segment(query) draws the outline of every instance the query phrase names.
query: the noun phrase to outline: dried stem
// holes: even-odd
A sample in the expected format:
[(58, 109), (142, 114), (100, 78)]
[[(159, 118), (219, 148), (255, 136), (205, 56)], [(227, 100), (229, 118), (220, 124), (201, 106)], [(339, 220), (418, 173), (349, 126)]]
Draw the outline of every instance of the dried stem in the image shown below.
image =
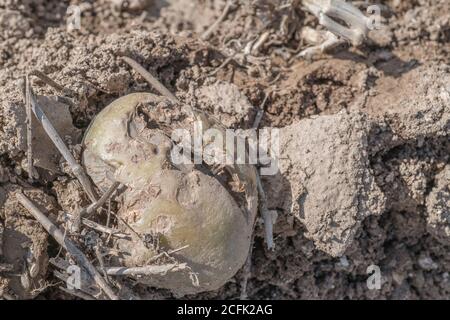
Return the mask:
[(44, 228), (62, 247), (68, 251), (78, 264), (79, 264), (87, 271), (97, 284), (111, 300), (119, 300), (118, 296), (116, 295), (96, 269), (84, 254), (77, 247), (72, 241), (65, 237), (63, 232), (48, 219), (24, 194), (17, 192), (16, 196), (18, 200), (34, 217)]
[(106, 227), (109, 228), (111, 221), (111, 199), (109, 199), (108, 202), (107, 216)]
[[(96, 298), (102, 296), (102, 291), (97, 287), (95, 283), (89, 284), (89, 287), (85, 286), (87, 285), (82, 285), (81, 288), (80, 288), (75, 291), (80, 291), (88, 295)], [(54, 270), (53, 275), (65, 283), (68, 283), (69, 277), (66, 273), (59, 272), (58, 270)], [(60, 267), (62, 266), (55, 266), (60, 268), (65, 271), (70, 265), (68, 262), (65, 267), (65, 268)], [(52, 262), (52, 259), (49, 261)]]
[(103, 274), (105, 279), (109, 282), (109, 280), (108, 276), (106, 272), (103, 258), (102, 254), (100, 250), (100, 242), (102, 241), (99, 241), (95, 247), (95, 253), (100, 266), (100, 270), (101, 270)]
[(127, 229), (131, 231), (139, 240), (143, 245), (145, 247), (147, 247), (147, 245), (143, 238), (141, 237), (139, 233), (138, 233), (123, 219), (116, 214), (112, 212), (111, 212), (118, 220), (124, 224)]
[(138, 63), (134, 60), (128, 57), (124, 56), (120, 57), (137, 72), (152, 86), (162, 95), (165, 96), (173, 102), (175, 103), (179, 103), (179, 101), (175, 95), (171, 92), (156, 78), (149, 72), (146, 70)]
[(266, 93), (265, 96), (259, 108), (253, 124), (253, 129), (258, 129), (260, 125), (260, 123), (264, 115), (265, 110), (264, 108), (268, 98), (268, 96)]
[(27, 91), (31, 101), (32, 109), (36, 117), (39, 121), (43, 127), (49, 137), (65, 159), (69, 164), (74, 174), (80, 182), (84, 190), (89, 197), (92, 202), (96, 202), (97, 200), (96, 195), (91, 182), (89, 178), (84, 171), (81, 165), (77, 163), (77, 162), (64, 142), (39, 105), (36, 98), (33, 93), (32, 89), (29, 86)]
[(232, 0), (228, 0), (224, 9), (222, 13), (216, 21), (202, 34), (201, 39), (202, 40), (204, 41), (209, 39), (213, 34), (219, 26), (227, 17), (235, 5), (235, 1)]
[(222, 64), (209, 74), (209, 76), (213, 76), (218, 73), (221, 69), (225, 68), (234, 58), (236, 54), (233, 54), (233, 55), (226, 58)]
[(32, 70), (29, 75), (32, 75), (37, 77), (48, 85), (54, 88), (64, 94), (70, 96), (76, 96), (76, 93), (73, 91), (60, 85), (43, 73), (41, 71), (37, 70)]
[[(137, 72), (153, 87), (162, 95), (164, 96), (174, 103), (179, 104), (181, 103), (176, 96), (169, 90), (157, 79), (149, 72), (142, 67), (139, 63), (129, 57), (123, 56), (122, 59), (128, 64)], [(197, 118), (199, 115), (199, 111), (192, 107), (188, 105), (193, 115)]]
[(26, 107), (27, 127), (27, 167), (29, 178), (29, 182), (32, 183), (35, 177), (34, 172), (33, 159), (32, 136), (33, 136), (32, 131), (32, 110), (30, 98), (29, 93), (30, 90), (29, 85), (30, 85), (28, 76), (25, 77), (24, 87), (25, 109)]
[[(368, 32), (368, 18), (357, 8), (350, 3), (346, 2), (343, 0), (303, 0), (303, 4), (307, 10), (314, 14), (319, 19), (319, 23), (335, 34), (349, 41), (354, 45), (358, 45), (362, 43)], [(331, 18), (336, 18), (345, 22), (349, 27), (342, 25)]]
[(74, 230), (77, 231), (80, 229), (82, 222), (82, 218), (90, 215), (98, 209), (103, 206), (105, 202), (109, 200), (114, 193), (119, 187), (121, 185), (120, 182), (114, 182), (110, 187), (102, 196), (99, 200), (93, 203), (86, 208), (84, 208), (77, 213), (74, 220)]
[[(324, 53), (335, 48), (336, 47), (346, 42), (329, 31), (325, 31), (323, 35), (323, 42), (314, 44), (314, 46), (304, 49), (296, 56), (304, 58), (308, 60), (312, 59), (312, 57), (318, 53)], [(320, 37), (319, 32), (313, 29), (306, 29), (307, 34), (306, 32), (305, 36), (312, 37)]]
[(251, 51), (252, 54), (257, 54), (262, 46), (263, 46), (265, 42), (269, 39), (270, 33), (268, 30), (261, 35), (252, 48)]
[(109, 188), (101, 197), (99, 200), (87, 207), (86, 212), (89, 215), (94, 212), (101, 207), (111, 198), (114, 193), (119, 187), (122, 183), (115, 181)]
[(148, 264), (152, 263), (156, 261), (160, 258), (164, 256), (169, 256), (172, 254), (176, 253), (185, 249), (189, 247), (189, 245), (186, 245), (180, 248), (168, 251), (169, 252), (164, 251), (160, 253), (155, 256), (154, 256), (148, 260), (147, 260), (146, 264)]
[[(115, 229), (101, 225), (85, 218), (81, 218), (81, 223), (86, 226), (97, 231), (122, 239), (129, 239), (130, 235), (127, 234)], [(70, 220), (73, 216), (67, 213), (66, 214)]]
[(250, 279), (251, 275), (252, 255), (253, 251), (254, 237), (254, 231), (253, 229), (252, 234), (251, 241), (249, 249), (249, 251), (247, 259), (243, 268), (243, 277), (241, 283), (241, 291), (240, 300), (246, 300), (248, 297), (247, 291), (248, 281)]
[(140, 267), (133, 267), (129, 268), (123, 267), (113, 267), (105, 268), (107, 275), (120, 276), (130, 275), (135, 276), (142, 275), (146, 276), (153, 275), (164, 275), (169, 272), (175, 272), (188, 269), (186, 263), (179, 264), (175, 263), (174, 264), (156, 265), (152, 265)]
[(269, 250), (271, 250), (274, 248), (273, 231), (273, 220), (271, 215), (267, 207), (267, 200), (261, 181), (261, 179), (258, 173), (257, 174), (256, 178), (258, 193), (259, 191), (259, 204), (261, 213), (263, 217), (265, 230), (265, 237), (267, 245)]

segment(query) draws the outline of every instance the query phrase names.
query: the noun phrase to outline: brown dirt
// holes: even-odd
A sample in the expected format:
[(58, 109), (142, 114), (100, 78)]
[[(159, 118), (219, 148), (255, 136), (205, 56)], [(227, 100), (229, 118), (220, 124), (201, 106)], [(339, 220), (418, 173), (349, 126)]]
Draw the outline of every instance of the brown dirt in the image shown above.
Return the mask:
[[(264, 178), (264, 186), (269, 198), (269, 208), (278, 214), (275, 226), (275, 252), (265, 249), (263, 223), (258, 222), (247, 295), (255, 299), (450, 299), (449, 182), (450, 142), (450, 8), (447, 0), (380, 1), (390, 9), (383, 13), (386, 29), (370, 33), (372, 39), (359, 48), (341, 47), (312, 61), (303, 61), (295, 55), (306, 46), (300, 37), (304, 26), (317, 28), (317, 20), (293, 1), (294, 7), (272, 10), (284, 1), (256, 1), (254, 6), (244, 4), (234, 9), (208, 41), (200, 41), (200, 36), (219, 16), (225, 4), (224, 0), (111, 1), (2, 0), (0, 7), (0, 237), (4, 237), (0, 263), (12, 263), (17, 273), (23, 273), (25, 253), (19, 243), (27, 240), (41, 269), (31, 290), (24, 290), (18, 279), (0, 273), (0, 294), (4, 288), (22, 298), (38, 297), (68, 299), (74, 298), (53, 287), (32, 291), (58, 282), (47, 269), (47, 259), (56, 255), (58, 248), (27, 213), (16, 202), (10, 192), (27, 185), (25, 116), (20, 87), (22, 76), (36, 68), (75, 93), (77, 104), (72, 106), (59, 102), (50, 107), (62, 110), (53, 116), (58, 123), (66, 122), (59, 129), (75, 155), (80, 158), (80, 138), (95, 115), (113, 100), (128, 93), (153, 90), (118, 57), (123, 54), (132, 57), (154, 74), (185, 103), (211, 112), (229, 127), (248, 129), (253, 122), (258, 107), (268, 94), (262, 127), (277, 127), (290, 134), (283, 141), (285, 156), (278, 175)], [(35, 148), (50, 150), (34, 155), (39, 177), (28, 195), (55, 217), (62, 210), (71, 212), (89, 203), (67, 166), (51, 148), (49, 142), (37, 130)], [(247, 42), (258, 38), (265, 30), (270, 33), (269, 40), (246, 60), (239, 58), (217, 71), (227, 55), (242, 51)], [(196, 295), (188, 298), (239, 298), (243, 271), (239, 273), (220, 290)], [(66, 30), (68, 4), (82, 4), (82, 30), (70, 32)], [(382, 285), (381, 290), (368, 290), (366, 268), (373, 264), (381, 267)], [(136, 285), (133, 291), (143, 298), (167, 298), (173, 296), (168, 292)], [(33, 79), (33, 88), (39, 95), (54, 96), (60, 93)]]

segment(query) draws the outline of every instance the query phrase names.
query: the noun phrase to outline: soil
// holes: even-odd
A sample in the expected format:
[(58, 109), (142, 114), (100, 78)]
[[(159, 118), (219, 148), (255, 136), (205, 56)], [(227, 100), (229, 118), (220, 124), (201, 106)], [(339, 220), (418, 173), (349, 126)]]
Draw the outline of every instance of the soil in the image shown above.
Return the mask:
[[(119, 58), (123, 55), (133, 58), (154, 75), (184, 103), (209, 112), (229, 128), (250, 129), (261, 106), (265, 111), (260, 126), (280, 129), (281, 155), (277, 175), (262, 177), (269, 208), (274, 214), (275, 250), (267, 250), (262, 218), (257, 219), (250, 274), (244, 268), (220, 290), (186, 296), (191, 299), (235, 299), (241, 296), (242, 280), (249, 275), (246, 294), (250, 299), (450, 299), (450, 293), (450, 158), (450, 7), (447, 0), (381, 1), (384, 29), (371, 31), (368, 41), (356, 48), (346, 44), (306, 61), (296, 55), (307, 46), (301, 35), (305, 28), (322, 29), (315, 17), (302, 9), (301, 1), (244, 1), (233, 7), (218, 29), (205, 40), (201, 36), (221, 14), (226, 4), (225, 0), (133, 0), (65, 1), (47, 0), (0, 0), (0, 264), (12, 264), (14, 272), (0, 272), (0, 297), (5, 293), (19, 298), (70, 299), (75, 297), (58, 289), (58, 281), (47, 259), (61, 254), (57, 245), (15, 199), (14, 192), (21, 189), (55, 221), (61, 221), (62, 212), (72, 213), (90, 203), (67, 165), (34, 119), (34, 163), (38, 177), (30, 186), (28, 179), (26, 155), (26, 116), (21, 87), (24, 75), (37, 69), (67, 89), (59, 92), (33, 76), (32, 84), (61, 135), (77, 159), (81, 161), (81, 139), (95, 115), (116, 99), (126, 94), (141, 91), (157, 93)], [(146, 299), (161, 299), (178, 296), (171, 292), (132, 282), (133, 295)], [(367, 268), (372, 265), (380, 266), (382, 288), (373, 290), (367, 288)], [(68, 30), (69, 5), (78, 5), (81, 11), (81, 30)], [(245, 47), (266, 33), (269, 38), (261, 45), (244, 57)], [(92, 230), (76, 241), (95, 260), (95, 254), (87, 240)], [(25, 269), (34, 270), (32, 275), (24, 280)], [(94, 219), (103, 224), (106, 217), (102, 214)], [(61, 96), (70, 96), (75, 103), (67, 103)], [(229, 56), (235, 56), (228, 64), (222, 65)]]

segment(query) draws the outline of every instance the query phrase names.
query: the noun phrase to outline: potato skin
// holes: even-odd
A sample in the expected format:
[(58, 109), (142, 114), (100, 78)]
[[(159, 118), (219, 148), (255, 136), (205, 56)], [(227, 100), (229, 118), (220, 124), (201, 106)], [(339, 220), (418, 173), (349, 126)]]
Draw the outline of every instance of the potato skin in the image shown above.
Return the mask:
[(99, 113), (91, 124), (86, 133), (84, 139), (84, 145), (83, 162), (95, 184), (105, 191), (111, 183), (106, 177), (110, 180), (116, 180), (126, 184), (131, 184), (135, 185), (140, 181), (145, 181), (156, 172), (160, 171), (165, 155), (163, 154), (155, 155), (153, 151), (155, 146), (149, 142), (141, 141), (130, 136), (130, 122), (139, 104), (151, 101), (155, 103), (160, 102), (161, 98), (152, 94), (146, 93), (135, 93), (120, 98), (114, 101)]
[[(169, 250), (189, 246), (173, 256), (181, 263), (186, 263), (191, 269), (165, 275), (140, 278), (140, 282), (153, 286), (169, 289), (175, 293), (181, 295), (218, 289), (226, 283), (243, 265), (248, 254), (256, 211), (255, 169), (251, 166), (239, 166), (236, 173), (244, 180), (248, 176), (248, 181), (242, 180), (251, 194), (239, 205), (224, 185), (215, 178), (198, 170), (182, 171), (166, 164), (170, 161), (166, 143), (161, 139), (162, 143), (155, 145), (152, 131), (136, 136), (130, 135), (129, 128), (138, 105), (142, 103), (153, 105), (165, 99), (146, 93), (140, 93), (126, 96), (118, 99), (104, 109), (94, 120), (85, 136), (83, 160), (88, 173), (99, 187), (105, 189), (108, 184), (108, 176), (128, 186), (123, 196), (123, 203), (118, 214), (126, 221), (141, 235), (159, 235), (161, 249)], [(119, 248), (126, 253), (121, 263), (127, 266), (144, 266), (151, 257), (155, 255), (155, 251), (146, 247), (140, 240), (135, 237), (132, 241), (119, 240)], [(193, 273), (198, 277), (199, 286), (195, 286), (191, 278)]]
[[(175, 256), (181, 262), (186, 262), (198, 276), (201, 288), (194, 287), (189, 277), (172, 277), (172, 274), (164, 277), (164, 287), (180, 293), (193, 293), (199, 291), (218, 289), (235, 274), (244, 263), (248, 253), (252, 224), (227, 191), (215, 178), (206, 175), (199, 171), (193, 171), (187, 174), (173, 170), (164, 170), (152, 177), (146, 188), (141, 189), (137, 195), (132, 192), (127, 194), (127, 201), (134, 204), (127, 207), (127, 213), (133, 216), (138, 212), (137, 219), (132, 225), (138, 233), (148, 233), (150, 229), (154, 234), (160, 234), (161, 247), (174, 249), (189, 246)], [(123, 249), (134, 250), (129, 265), (143, 265), (148, 258), (148, 251), (143, 246), (130, 248), (128, 243), (120, 246)], [(148, 279), (146, 283), (156, 285), (154, 279)], [(141, 197), (143, 191), (151, 197), (147, 198)]]

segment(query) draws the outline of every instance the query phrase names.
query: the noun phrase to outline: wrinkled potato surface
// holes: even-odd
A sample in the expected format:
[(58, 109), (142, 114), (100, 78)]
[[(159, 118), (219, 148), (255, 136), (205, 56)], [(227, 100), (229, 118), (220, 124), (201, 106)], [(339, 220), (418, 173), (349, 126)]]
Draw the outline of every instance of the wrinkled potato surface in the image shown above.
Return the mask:
[[(245, 189), (240, 196), (234, 196), (226, 181), (220, 179), (207, 170), (206, 166), (174, 166), (171, 162), (170, 151), (173, 145), (166, 122), (163, 127), (147, 119), (147, 124), (139, 115), (138, 108), (144, 108), (152, 114), (158, 104), (169, 103), (165, 98), (146, 93), (135, 93), (117, 99), (98, 114), (85, 135), (83, 161), (87, 171), (96, 185), (103, 191), (114, 181), (118, 181), (126, 186), (118, 214), (141, 236), (151, 235), (158, 238), (160, 248), (166, 251), (189, 246), (173, 255), (181, 263), (187, 263), (189, 268), (185, 271), (170, 273), (163, 276), (144, 277), (139, 280), (149, 285), (169, 289), (178, 294), (184, 294), (217, 289), (224, 285), (243, 265), (248, 254), (256, 211), (257, 201), (255, 178), (256, 172), (253, 166), (242, 165), (230, 168), (231, 172), (238, 176)], [(133, 235), (133, 240), (120, 240), (119, 247), (124, 254), (121, 263), (130, 267), (146, 265), (147, 261), (157, 254), (157, 249), (148, 245)], [(199, 280), (197, 286), (192, 279), (194, 273)], [(207, 116), (204, 121), (206, 126), (212, 126)]]

